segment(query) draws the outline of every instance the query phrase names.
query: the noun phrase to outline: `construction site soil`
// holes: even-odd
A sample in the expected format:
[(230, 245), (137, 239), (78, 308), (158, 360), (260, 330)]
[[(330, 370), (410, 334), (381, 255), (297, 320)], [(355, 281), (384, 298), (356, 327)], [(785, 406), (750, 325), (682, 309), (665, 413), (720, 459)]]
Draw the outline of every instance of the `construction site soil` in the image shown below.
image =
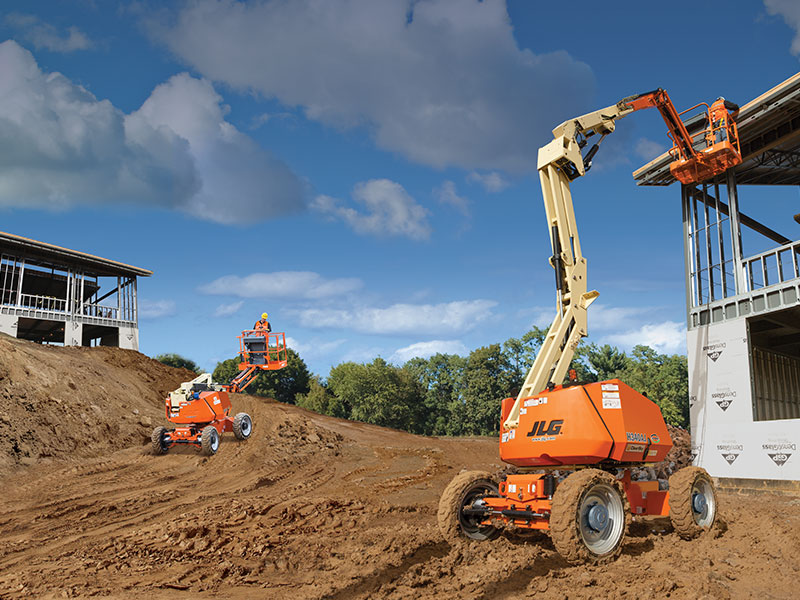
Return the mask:
[[(634, 520), (618, 561), (602, 566), (570, 566), (556, 553), (547, 535), (522, 536), (509, 532), (490, 542), (464, 542), (452, 547), (443, 541), (436, 525), (437, 501), (446, 484), (464, 468), (501, 473), (496, 438), (431, 438), (323, 416), (294, 407), (243, 395), (234, 396), (234, 410), (250, 412), (254, 423), (253, 437), (240, 443), (227, 433), (216, 456), (206, 458), (190, 447), (178, 447), (165, 456), (149, 455), (149, 436), (154, 424), (164, 424), (163, 396), (193, 374), (169, 368), (138, 353), (119, 349), (44, 347), (0, 335), (0, 598), (291, 598), (295, 599), (428, 598), (500, 599), (521, 598), (796, 598), (800, 565), (800, 499), (791, 496), (719, 494), (722, 525), (698, 540), (682, 541), (665, 521)], [(675, 468), (688, 461), (688, 435), (674, 429), (678, 449), (671, 458)], [(659, 477), (673, 469), (660, 465)]]

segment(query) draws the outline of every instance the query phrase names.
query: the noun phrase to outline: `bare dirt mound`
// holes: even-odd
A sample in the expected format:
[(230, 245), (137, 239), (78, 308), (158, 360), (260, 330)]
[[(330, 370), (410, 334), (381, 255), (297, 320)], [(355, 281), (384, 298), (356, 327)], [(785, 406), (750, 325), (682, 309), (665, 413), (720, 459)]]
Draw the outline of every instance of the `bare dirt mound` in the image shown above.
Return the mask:
[(189, 371), (170, 368), (137, 352), (115, 348), (90, 348), (43, 346), (0, 334), (0, 472), (15, 465), (41, 463), (43, 459), (94, 456), (101, 452), (140, 443), (144, 432), (151, 428), (153, 420), (163, 416), (163, 400), (166, 393), (193, 376)]
[[(185, 446), (157, 458), (146, 453), (144, 431), (115, 453), (107, 451), (70, 462), (56, 461), (8, 470), (0, 478), (5, 500), (0, 506), (0, 599), (69, 597), (156, 598), (182, 597), (334, 599), (533, 598), (793, 598), (800, 565), (800, 498), (722, 495), (719, 503), (728, 527), (700, 540), (682, 541), (664, 522), (635, 522), (618, 561), (601, 567), (569, 566), (555, 551), (547, 535), (522, 538), (509, 533), (491, 542), (464, 543), (452, 548), (442, 540), (436, 524), (437, 500), (446, 485), (462, 468), (498, 472), (497, 440), (425, 438), (387, 429), (325, 417), (293, 407), (246, 396), (234, 396), (234, 410), (250, 412), (255, 423), (252, 438), (241, 443), (226, 433), (217, 455), (208, 458)], [(129, 380), (128, 395), (112, 396), (128, 413), (144, 391)], [(152, 391), (153, 425), (160, 423), (161, 391)], [(142, 415), (151, 401), (143, 399)]]

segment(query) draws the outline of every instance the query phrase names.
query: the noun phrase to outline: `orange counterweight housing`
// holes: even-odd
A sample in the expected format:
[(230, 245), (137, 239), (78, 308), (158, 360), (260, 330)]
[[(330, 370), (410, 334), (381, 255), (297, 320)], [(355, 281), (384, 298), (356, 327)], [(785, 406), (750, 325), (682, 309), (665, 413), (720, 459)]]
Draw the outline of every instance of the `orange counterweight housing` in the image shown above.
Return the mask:
[[(519, 467), (551, 467), (605, 463), (648, 463), (662, 461), (672, 446), (672, 441), (658, 406), (616, 378), (608, 381), (556, 388), (522, 400), (519, 425), (516, 429), (501, 428), (500, 455), (503, 461)], [(502, 423), (507, 418), (515, 399), (507, 398), (502, 403)]]
[(170, 432), (170, 445), (177, 443), (187, 443), (200, 446), (202, 431), (204, 427), (209, 425), (214, 427), (220, 436), (224, 433), (233, 431), (234, 418), (230, 415), (232, 406), (227, 391), (206, 391), (196, 393), (196, 397), (180, 403), (176, 407), (167, 396), (166, 403), (166, 416), (167, 420), (180, 426)]
[(227, 391), (205, 391), (196, 393), (197, 397), (181, 403), (177, 406), (173, 406), (168, 397), (166, 404), (166, 416), (169, 421), (178, 424), (206, 424), (228, 417), (232, 406)]

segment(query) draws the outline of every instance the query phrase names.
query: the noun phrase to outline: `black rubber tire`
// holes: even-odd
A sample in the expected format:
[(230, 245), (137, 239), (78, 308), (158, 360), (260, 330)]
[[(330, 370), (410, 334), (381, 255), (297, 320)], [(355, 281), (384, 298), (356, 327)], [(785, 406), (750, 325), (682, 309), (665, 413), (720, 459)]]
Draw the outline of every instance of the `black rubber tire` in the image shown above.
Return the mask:
[(164, 426), (159, 426), (154, 429), (151, 435), (151, 450), (154, 455), (162, 455), (167, 453), (170, 447), (166, 444), (165, 437), (168, 431)]
[(220, 437), (215, 427), (209, 425), (204, 428), (201, 433), (201, 448), (204, 454), (209, 455), (213, 455), (217, 452), (220, 442)]
[(236, 438), (243, 441), (251, 436), (253, 426), (251, 417), (246, 413), (239, 413), (235, 415), (233, 422), (233, 431)]
[[(717, 519), (717, 509), (718, 505), (716, 491), (713, 481), (707, 472), (700, 467), (688, 466), (674, 473), (669, 480), (669, 492), (670, 520), (676, 533), (685, 540), (693, 539), (712, 529)], [(695, 512), (693, 508), (693, 497), (696, 490), (704, 491), (709, 512), (704, 514)]]
[(440, 499), (437, 518), (440, 531), (447, 542), (452, 544), (466, 538), (478, 541), (484, 541), (493, 539), (499, 535), (500, 530), (493, 526), (478, 526), (470, 523), (469, 519), (460, 512), (467, 504), (471, 504), (478, 496), (487, 495), (498, 496), (498, 487), (489, 473), (477, 471), (469, 471), (457, 475), (445, 489)]
[[(597, 469), (586, 469), (572, 473), (558, 485), (553, 497), (550, 521), (550, 535), (556, 550), (569, 564), (598, 563), (608, 562), (615, 559), (620, 553), (631, 519), (629, 503), (621, 483), (611, 474)], [(621, 502), (622, 518), (622, 528), (620, 533), (617, 523), (611, 522), (617, 533), (610, 532), (611, 548), (601, 553), (597, 553), (590, 548), (581, 532), (583, 516), (581, 510), (583, 502), (593, 491), (599, 489), (616, 491)]]

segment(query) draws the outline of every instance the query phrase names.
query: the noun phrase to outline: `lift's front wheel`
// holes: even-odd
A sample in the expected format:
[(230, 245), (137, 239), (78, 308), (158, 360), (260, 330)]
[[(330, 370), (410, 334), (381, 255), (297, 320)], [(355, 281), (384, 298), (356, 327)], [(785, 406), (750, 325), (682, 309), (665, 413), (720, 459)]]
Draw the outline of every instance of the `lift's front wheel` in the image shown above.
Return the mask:
[(676, 532), (684, 539), (692, 539), (713, 527), (717, 516), (717, 501), (715, 488), (712, 479), (705, 470), (699, 467), (689, 466), (678, 471), (671, 476), (669, 482), (669, 492), (670, 520)]
[(252, 431), (252, 421), (250, 417), (247, 413), (239, 413), (234, 417), (233, 424), (233, 431), (236, 438), (242, 440), (249, 438)]
[(209, 425), (204, 428), (201, 433), (201, 448), (204, 454), (209, 455), (215, 454), (218, 449), (220, 441), (219, 434), (214, 426)]
[(553, 497), (550, 524), (551, 538), (558, 552), (570, 563), (577, 564), (588, 562), (597, 563), (608, 561), (619, 555), (628, 524), (630, 511), (626, 495), (619, 482), (612, 474), (596, 469), (586, 469), (571, 474), (559, 484)]
[(480, 541), (493, 539), (499, 534), (499, 530), (493, 526), (480, 524), (487, 519), (481, 515), (485, 506), (484, 497), (498, 496), (498, 487), (487, 472), (469, 471), (456, 476), (445, 489), (440, 499), (438, 511), (438, 523), (440, 530), (446, 541), (454, 542), (463, 537)]
[(169, 449), (167, 438), (168, 431), (164, 426), (159, 426), (154, 429), (151, 435), (151, 449), (153, 454), (158, 455), (166, 454)]

